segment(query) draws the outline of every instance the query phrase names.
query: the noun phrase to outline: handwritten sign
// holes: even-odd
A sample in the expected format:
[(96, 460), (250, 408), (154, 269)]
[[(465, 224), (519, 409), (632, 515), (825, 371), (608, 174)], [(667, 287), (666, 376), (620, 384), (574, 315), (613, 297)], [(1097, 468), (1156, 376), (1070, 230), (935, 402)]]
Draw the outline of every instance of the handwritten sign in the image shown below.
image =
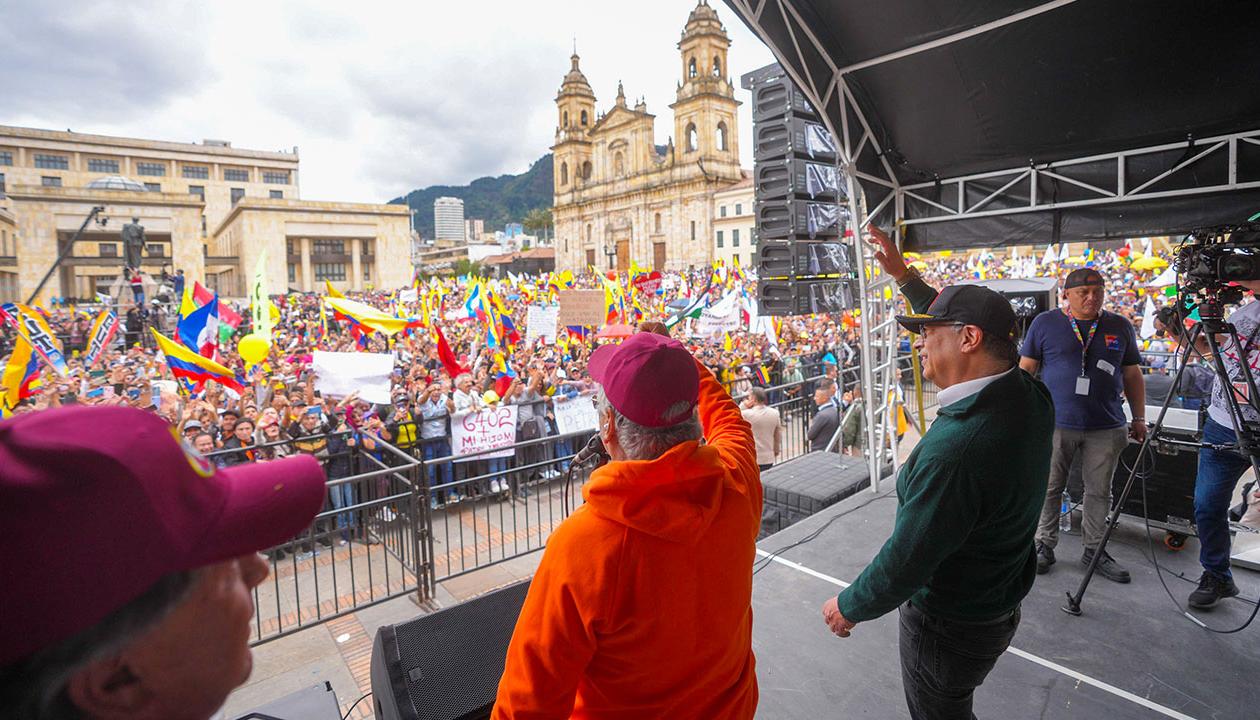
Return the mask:
[(591, 397), (579, 397), (569, 400), (554, 402), (555, 416), (558, 429), (561, 434), (595, 430), (597, 426), (598, 416)]
[(636, 288), (644, 295), (655, 295), (660, 288), (662, 283), (662, 275), (658, 270), (653, 272), (640, 276), (633, 281)]
[(455, 462), (468, 462), (488, 458), (511, 457), (516, 453), (511, 446), (515, 443), (518, 406), (506, 405), (452, 417), (453, 456), (468, 456), (490, 450), (503, 449), (498, 452), (489, 452), (473, 457), (463, 457)]
[(737, 310), (721, 316), (713, 314), (710, 309), (704, 309), (698, 321), (696, 327), (696, 334), (702, 337), (710, 337), (738, 330), (740, 326), (740, 316)]
[(527, 312), (527, 324), (526, 339), (527, 343), (532, 343), (538, 338), (543, 337), (547, 343), (554, 343), (557, 335), (557, 321), (559, 314), (559, 306), (552, 305), (550, 306), (529, 306)]
[(558, 317), (559, 324), (567, 326), (588, 325), (598, 328), (604, 324), (606, 309), (603, 290), (565, 290), (559, 292), (558, 297), (560, 307)]

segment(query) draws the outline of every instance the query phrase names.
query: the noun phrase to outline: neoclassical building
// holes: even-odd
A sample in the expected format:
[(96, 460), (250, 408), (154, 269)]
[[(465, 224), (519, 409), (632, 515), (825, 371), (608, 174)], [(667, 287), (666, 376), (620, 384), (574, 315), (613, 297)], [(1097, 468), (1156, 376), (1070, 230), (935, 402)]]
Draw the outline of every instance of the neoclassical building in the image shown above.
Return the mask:
[[(123, 262), (119, 230), (134, 217), (146, 228), (141, 270), (151, 275), (178, 270), (229, 297), (242, 298), (262, 255), (268, 293), (321, 290), (327, 280), (340, 290), (402, 286), (410, 280), (410, 216), (406, 206), (314, 201), (299, 197), (299, 160), (297, 150), (277, 152), (235, 148), (223, 140), (188, 143), (117, 137), (0, 125), (0, 301), (26, 301), (62, 251), (67, 255), (36, 298), (45, 302), (52, 297), (88, 298), (117, 289)], [(103, 207), (93, 222), (84, 223), (94, 207)], [(69, 244), (82, 227), (78, 242)]]
[(702, 0), (689, 16), (678, 45), (681, 75), (672, 109), (674, 132), (667, 145), (655, 145), (654, 119), (641, 99), (631, 107), (620, 84), (613, 108), (597, 115), (596, 98), (579, 65), (579, 57), (575, 52), (556, 98), (558, 121), (554, 147), (554, 210), (557, 268), (579, 270), (591, 265), (601, 269), (628, 269), (631, 260), (658, 269), (683, 269), (712, 262), (714, 195), (744, 178), (739, 165), (737, 115), (738, 105), (726, 58), (731, 41), (715, 10)]

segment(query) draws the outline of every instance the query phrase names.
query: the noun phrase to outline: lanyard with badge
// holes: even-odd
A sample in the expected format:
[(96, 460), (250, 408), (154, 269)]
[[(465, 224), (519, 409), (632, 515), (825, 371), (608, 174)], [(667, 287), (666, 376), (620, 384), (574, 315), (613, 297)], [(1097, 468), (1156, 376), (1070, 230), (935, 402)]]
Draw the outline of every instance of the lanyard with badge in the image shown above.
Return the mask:
[(1088, 351), (1089, 346), (1101, 323), (1101, 314), (1093, 323), (1087, 335), (1083, 334), (1077, 321), (1068, 312), (1064, 312), (1077, 338), (1081, 342), (1082, 350), (1081, 372), (1076, 381), (1075, 394), (1080, 395), (1088, 395), (1090, 390), (1090, 379), (1087, 375)]

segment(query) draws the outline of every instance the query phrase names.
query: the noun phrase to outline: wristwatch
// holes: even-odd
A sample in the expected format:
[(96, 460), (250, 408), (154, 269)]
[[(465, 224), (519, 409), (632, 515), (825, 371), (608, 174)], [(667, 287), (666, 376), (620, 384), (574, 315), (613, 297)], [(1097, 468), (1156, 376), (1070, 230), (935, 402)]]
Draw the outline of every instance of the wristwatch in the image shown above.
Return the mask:
[(921, 272), (915, 267), (911, 266), (907, 270), (906, 274), (896, 283), (899, 288), (903, 288), (912, 281), (916, 279), (922, 280)]

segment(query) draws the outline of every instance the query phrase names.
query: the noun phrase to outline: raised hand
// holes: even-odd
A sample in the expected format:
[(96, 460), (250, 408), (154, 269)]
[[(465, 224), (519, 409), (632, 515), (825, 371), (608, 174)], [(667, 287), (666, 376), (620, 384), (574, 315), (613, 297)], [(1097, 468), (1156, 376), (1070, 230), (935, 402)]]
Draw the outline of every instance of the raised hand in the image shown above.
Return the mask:
[(892, 239), (883, 231), (873, 224), (867, 224), (868, 241), (877, 248), (875, 256), (886, 273), (900, 282), (908, 271), (908, 267)]

